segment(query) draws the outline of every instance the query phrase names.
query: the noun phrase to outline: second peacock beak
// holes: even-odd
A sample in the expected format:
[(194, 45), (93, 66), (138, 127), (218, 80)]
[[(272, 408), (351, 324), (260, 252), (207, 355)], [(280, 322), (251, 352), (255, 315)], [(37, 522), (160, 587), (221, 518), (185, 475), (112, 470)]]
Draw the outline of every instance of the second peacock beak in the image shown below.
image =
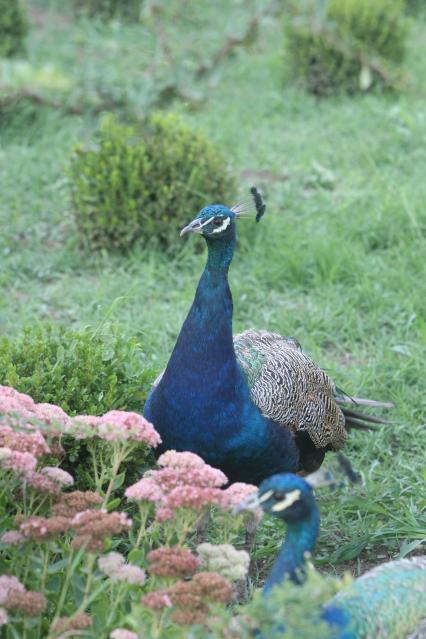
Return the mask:
[(192, 232), (201, 233), (202, 231), (202, 223), (199, 219), (195, 219), (182, 229), (180, 233), (180, 237), (181, 237)]

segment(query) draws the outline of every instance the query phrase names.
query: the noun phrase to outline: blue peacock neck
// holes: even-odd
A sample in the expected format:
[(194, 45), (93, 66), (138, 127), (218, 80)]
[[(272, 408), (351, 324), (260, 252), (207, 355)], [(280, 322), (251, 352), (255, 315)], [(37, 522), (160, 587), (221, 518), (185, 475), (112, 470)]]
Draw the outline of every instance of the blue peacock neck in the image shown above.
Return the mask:
[(293, 522), (289, 522), (286, 537), (273, 566), (269, 576), (264, 586), (263, 591), (264, 597), (276, 585), (282, 583), (284, 579), (288, 578), (298, 585), (303, 579), (303, 573), (306, 556), (306, 553), (311, 553), (315, 546), (319, 531), (319, 526), (320, 520), (317, 506), (313, 503), (312, 508), (308, 514), (304, 519)]

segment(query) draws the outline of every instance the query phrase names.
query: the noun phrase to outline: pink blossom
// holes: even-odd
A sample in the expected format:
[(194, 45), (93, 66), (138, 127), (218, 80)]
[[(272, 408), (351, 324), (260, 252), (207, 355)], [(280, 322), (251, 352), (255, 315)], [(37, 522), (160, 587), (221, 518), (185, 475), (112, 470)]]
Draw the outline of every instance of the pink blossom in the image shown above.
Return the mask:
[(257, 487), (254, 485), (241, 482), (236, 482), (224, 490), (222, 492), (221, 506), (226, 509), (230, 509), (239, 504), (244, 500), (251, 494), (257, 491)]
[(50, 479), (56, 482), (60, 485), (65, 486), (69, 486), (74, 484), (74, 480), (72, 476), (66, 471), (60, 468), (48, 466), (41, 469), (41, 473), (45, 475)]
[(0, 451), (7, 451), (4, 453), (0, 453), (0, 463), (3, 468), (7, 470), (11, 470), (17, 473), (27, 473), (33, 471), (37, 464), (37, 459), (31, 453), (12, 450), (9, 455), (7, 452), (9, 449), (2, 448)]
[(149, 471), (145, 474), (145, 478), (152, 479), (158, 484), (162, 491), (169, 491), (179, 486), (186, 485), (204, 487), (216, 487), (221, 486), (227, 482), (227, 477), (219, 470), (213, 468), (205, 463), (204, 466), (199, 468), (187, 467), (165, 467), (158, 470)]
[(144, 417), (136, 413), (116, 410), (112, 410), (103, 415), (97, 429), (98, 435), (107, 440), (129, 440), (143, 442), (152, 447), (156, 447), (161, 441), (160, 435), (156, 431), (151, 423), (147, 421)]
[[(8, 623), (8, 616), (6, 611), (4, 608), (0, 608), (0, 626), (4, 625)], [(114, 639), (120, 639), (118, 637)], [(125, 639), (123, 636), (121, 639)], [(135, 635), (136, 639), (138, 638)]]
[(28, 452), (36, 457), (40, 457), (51, 452), (42, 434), (37, 430), (32, 431), (31, 433), (16, 431), (9, 426), (4, 425), (0, 425), (0, 445), (8, 447), (19, 452)]
[(21, 582), (13, 575), (2, 575), (0, 578), (0, 605), (3, 605), (7, 600), (10, 590), (17, 590), (21, 592), (25, 592), (25, 588)]
[(26, 418), (34, 417), (34, 407), (35, 405), (33, 399), (28, 395), (18, 392), (14, 388), (0, 385), (0, 414), (5, 414), (16, 413), (20, 416)]
[(45, 475), (35, 471), (29, 471), (25, 472), (23, 476), (27, 484), (33, 488), (41, 492), (44, 492), (49, 494), (56, 495), (60, 493), (61, 487), (59, 483), (50, 478)]
[(162, 522), (175, 519), (174, 518), (174, 512), (171, 508), (162, 506), (161, 505), (158, 509), (157, 507), (155, 519), (158, 522)]
[(178, 452), (174, 450), (168, 450), (159, 457), (157, 462), (159, 466), (166, 466), (176, 468), (176, 467), (187, 468), (201, 468), (205, 466), (204, 460), (196, 454), (191, 452)]
[(12, 456), (12, 450), (8, 447), (0, 447), (0, 463), (8, 459)]
[(162, 609), (166, 607), (172, 607), (173, 605), (167, 591), (154, 591), (148, 593), (141, 598), (141, 604), (146, 607), (156, 610)]
[(113, 580), (111, 581), (125, 581), (130, 584), (144, 584), (146, 577), (145, 572), (140, 568), (132, 564), (125, 564), (125, 558), (119, 553), (115, 552), (111, 552), (102, 556), (98, 560), (99, 568)]
[(126, 489), (125, 496), (130, 500), (137, 501), (141, 501), (145, 500), (154, 502), (158, 502), (162, 499), (163, 493), (155, 481), (145, 477), (140, 480)]
[(117, 552), (111, 552), (98, 557), (98, 565), (101, 571), (109, 576), (125, 564), (125, 560), (124, 556)]
[(66, 414), (64, 410), (58, 406), (54, 404), (46, 403), (35, 404), (34, 410), (35, 414), (34, 417), (44, 422), (49, 425), (53, 425), (57, 424), (64, 427), (69, 426), (72, 421), (70, 417)]
[(4, 544), (11, 545), (15, 545), (25, 541), (25, 537), (23, 536), (21, 532), (14, 530), (10, 531), (6, 531), (0, 538), (0, 542)]
[(138, 639), (138, 635), (135, 633), (126, 629), (120, 628), (116, 628), (118, 629), (113, 630), (110, 635), (110, 639)]
[(187, 485), (174, 488), (166, 497), (164, 505), (170, 508), (191, 508), (195, 510), (201, 510), (206, 504), (220, 504), (222, 491), (216, 488), (208, 487), (191, 486)]
[(137, 584), (141, 585), (145, 582), (146, 576), (145, 572), (137, 566), (132, 564), (127, 564), (122, 566), (113, 572), (111, 576), (112, 581), (123, 581), (129, 584)]

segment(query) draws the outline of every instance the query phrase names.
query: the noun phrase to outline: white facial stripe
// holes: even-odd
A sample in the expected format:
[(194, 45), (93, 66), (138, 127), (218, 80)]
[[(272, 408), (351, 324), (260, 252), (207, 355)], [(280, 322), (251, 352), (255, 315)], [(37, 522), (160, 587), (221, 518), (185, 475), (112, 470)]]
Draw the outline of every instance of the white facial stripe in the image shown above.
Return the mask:
[(226, 217), (224, 221), (220, 227), (214, 229), (213, 232), (214, 233), (218, 233), (224, 231), (230, 225), (231, 221), (232, 220), (228, 217)]
[(262, 503), (267, 500), (272, 496), (273, 492), (273, 490), (269, 490), (261, 495), (258, 500), (261, 504)]
[(280, 512), (284, 510), (289, 507), (299, 499), (301, 494), (300, 490), (296, 489), (286, 495), (285, 499), (279, 502), (270, 509), (275, 512)]
[(214, 216), (213, 216), (202, 223), (199, 228), (201, 229), (202, 228), (211, 222), (214, 218)]

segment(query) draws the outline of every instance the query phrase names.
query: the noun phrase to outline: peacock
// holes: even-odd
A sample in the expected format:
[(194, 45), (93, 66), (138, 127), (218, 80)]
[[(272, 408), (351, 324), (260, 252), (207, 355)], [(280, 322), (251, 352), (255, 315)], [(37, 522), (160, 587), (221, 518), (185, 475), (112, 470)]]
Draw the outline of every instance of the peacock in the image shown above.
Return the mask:
[[(338, 593), (322, 610), (320, 617), (330, 625), (330, 639), (418, 639), (426, 637), (426, 556), (418, 556), (410, 559), (391, 561), (374, 568), (355, 580), (349, 590)], [(320, 519), (312, 488), (316, 483), (316, 473), (305, 478), (289, 473), (282, 473), (273, 476), (262, 482), (257, 492), (252, 495), (235, 510), (239, 511), (262, 510), (283, 520), (287, 527), (286, 537), (263, 588), (263, 596), (267, 598), (272, 589), (288, 579), (298, 585), (304, 580), (306, 558), (314, 549), (319, 531)], [(279, 623), (280, 635), (285, 629), (285, 620)]]
[[(381, 419), (354, 410), (357, 404), (376, 406), (391, 406), (385, 403), (348, 397), (338, 391), (331, 378), (305, 354), (297, 341), (268, 331), (250, 329), (232, 338), (233, 303), (228, 281), (228, 273), (236, 243), (236, 221), (250, 210), (245, 203), (231, 208), (221, 204), (209, 205), (202, 209), (193, 221), (182, 229), (181, 235), (192, 233), (201, 234), (207, 242), (208, 257), (190, 310), (185, 320), (166, 368), (153, 385), (144, 408), (144, 414), (155, 426), (162, 438), (161, 452), (168, 449), (195, 452), (210, 464), (223, 470), (231, 482), (242, 481), (258, 484), (274, 472), (312, 472), (321, 465), (326, 451), (340, 449), (346, 440), (348, 427), (365, 428)], [(265, 205), (257, 189), (252, 187), (257, 222), (265, 212)]]

